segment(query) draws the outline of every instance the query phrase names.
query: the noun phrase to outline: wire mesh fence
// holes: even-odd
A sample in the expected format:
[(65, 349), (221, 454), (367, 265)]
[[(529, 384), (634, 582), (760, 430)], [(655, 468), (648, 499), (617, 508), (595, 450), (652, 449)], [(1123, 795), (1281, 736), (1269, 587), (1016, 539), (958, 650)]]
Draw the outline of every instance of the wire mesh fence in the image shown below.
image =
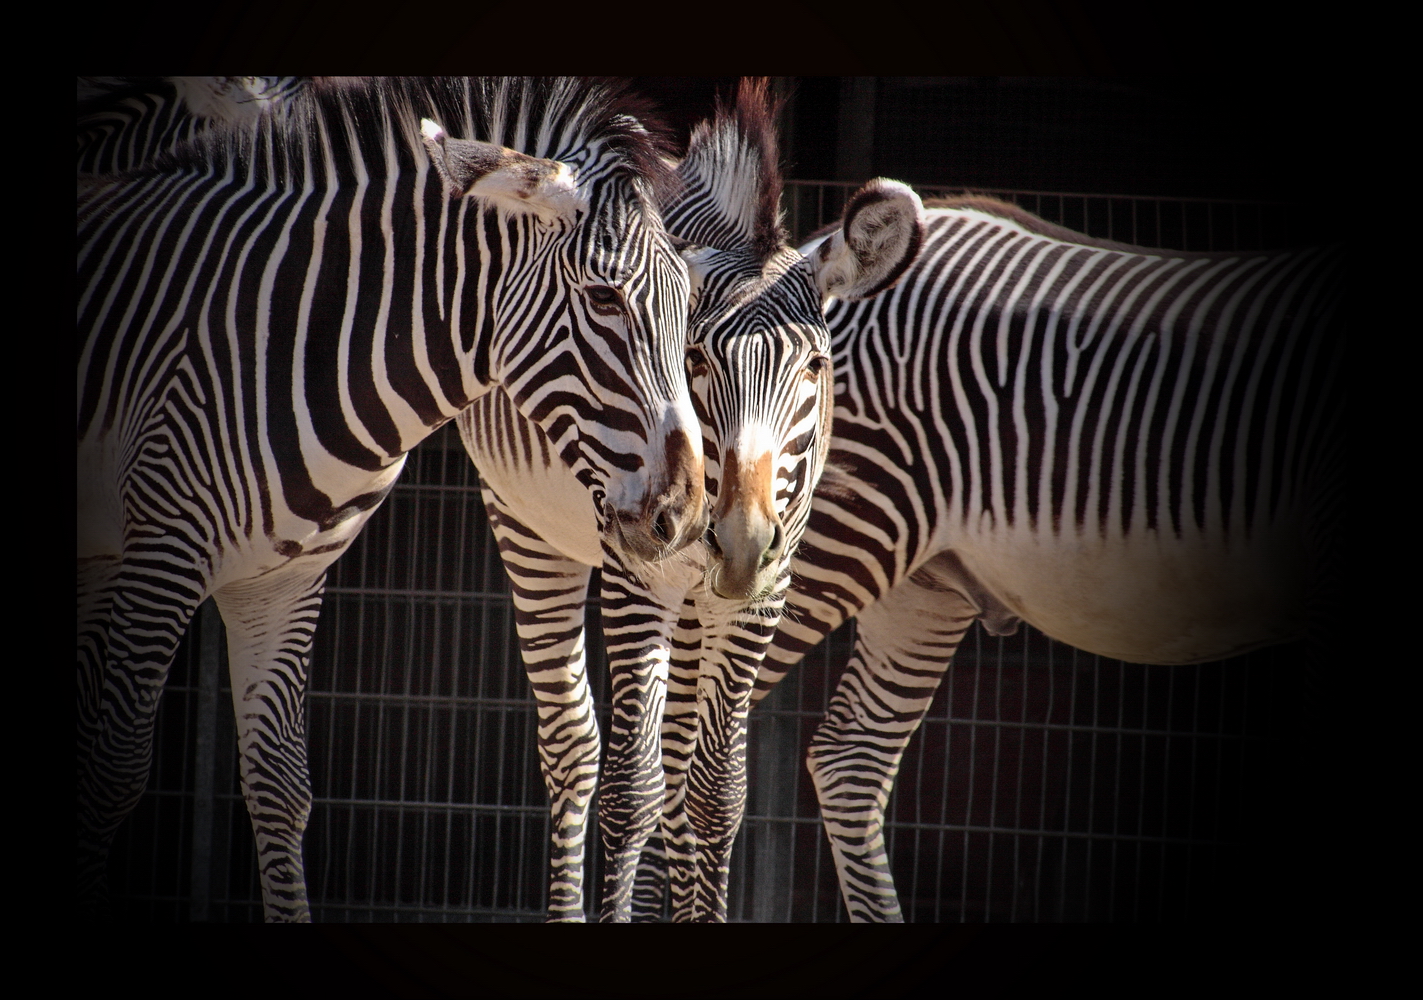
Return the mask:
[[(1290, 204), (1207, 199), (1167, 198), (919, 185), (915, 188), (925, 199), (970, 193), (988, 195), (1013, 203), (1050, 222), (1099, 238), (1142, 246), (1194, 252), (1268, 250), (1305, 244), (1311, 241), (1306, 217)], [(838, 218), (849, 195), (861, 185), (856, 182), (787, 180), (783, 203), (788, 225), (795, 241), (802, 241), (819, 227)]]
[[(907, 921), (1149, 920), (1221, 916), (1269, 811), (1268, 773), (1278, 760), (1278, 732), (1291, 710), (1285, 677), (1299, 650), (1285, 646), (1220, 663), (1185, 667), (1136, 666), (1079, 652), (1026, 627), (1013, 637), (989, 637), (978, 628), (965, 640), (900, 768), (885, 835)], [(318, 921), (540, 921), (545, 915), (549, 821), (536, 750), (536, 713), (519, 660), (507, 583), (480, 499), (477, 474), (450, 425), (412, 451), (400, 482), (332, 572), (313, 654), (307, 702), (309, 748), (315, 804), (303, 844), (313, 916)], [(181, 647), (158, 712), (155, 760), (148, 790), (116, 841), (110, 871), (116, 917), (136, 921), (260, 921), (255, 847), (238, 786), (231, 704), (219, 619), (208, 603)], [(846, 916), (803, 756), (853, 644), (853, 621), (830, 636), (751, 714), (748, 812), (733, 852), (730, 915), (736, 921), (845, 921)], [(1289, 206), (993, 191), (1047, 219), (1102, 238), (1191, 250), (1258, 249), (1304, 240)], [(785, 194), (789, 223), (798, 240), (836, 216), (853, 184), (791, 181)], [(607, 671), (598, 629), (591, 627), (588, 658), (600, 723), (608, 729)], [(589, 847), (589, 914), (595, 913), (602, 871), (594, 808)], [(597, 573), (593, 576), (590, 621), (596, 622)]]

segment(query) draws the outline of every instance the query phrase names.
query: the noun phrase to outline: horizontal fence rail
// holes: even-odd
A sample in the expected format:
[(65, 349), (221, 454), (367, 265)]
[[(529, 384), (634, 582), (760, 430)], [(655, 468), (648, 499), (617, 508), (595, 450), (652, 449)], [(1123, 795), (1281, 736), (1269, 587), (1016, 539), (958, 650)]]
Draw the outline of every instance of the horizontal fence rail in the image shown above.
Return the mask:
[[(1015, 637), (990, 637), (978, 628), (965, 640), (905, 758), (889, 805), (886, 838), (907, 921), (1153, 920), (1221, 917), (1270, 813), (1268, 772), (1276, 763), (1279, 728), (1292, 711), (1287, 680), (1299, 650), (1285, 646), (1213, 665), (1166, 667), (1132, 665), (1079, 652), (1024, 626)], [(541, 921), (545, 911), (549, 818), (536, 752), (536, 712), (518, 656), (509, 590), (479, 495), (478, 478), (450, 424), (413, 451), (398, 484), (345, 556), (333, 566), (314, 648), (307, 704), (314, 807), (304, 846), (313, 918), (320, 921)], [(155, 760), (147, 794), (117, 838), (110, 868), (116, 917), (141, 921), (254, 921), (262, 919), (253, 840), (238, 786), (231, 698), (219, 620), (209, 601), (180, 649), (158, 712)], [(750, 716), (748, 813), (733, 853), (730, 916), (737, 921), (846, 921), (804, 758), (854, 641), (852, 621), (827, 638)], [(1100, 238), (1189, 250), (1257, 249), (1302, 242), (1298, 214), (1282, 205), (992, 190), (1046, 219)], [(854, 183), (790, 181), (784, 197), (788, 223), (798, 240), (836, 217)], [(600, 722), (608, 732), (608, 682), (601, 635), (591, 627), (588, 660)], [(589, 909), (595, 913), (602, 863), (595, 812), (590, 825)], [(963, 190), (924, 187), (926, 198)]]

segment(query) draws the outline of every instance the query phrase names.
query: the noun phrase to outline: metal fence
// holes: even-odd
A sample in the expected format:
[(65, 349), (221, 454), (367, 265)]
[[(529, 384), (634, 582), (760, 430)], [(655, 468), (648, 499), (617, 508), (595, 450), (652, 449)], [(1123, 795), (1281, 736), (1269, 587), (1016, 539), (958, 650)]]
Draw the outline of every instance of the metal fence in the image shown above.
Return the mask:
[[(965, 641), (902, 765), (890, 804), (887, 839), (906, 918), (911, 921), (1147, 920), (1219, 916), (1239, 899), (1235, 887), (1270, 817), (1269, 771), (1278, 765), (1278, 733), (1292, 711), (1286, 673), (1298, 651), (1288, 646), (1202, 667), (1148, 667), (1083, 654), (1025, 627), (1015, 637), (993, 638), (976, 629)], [(479, 497), (477, 475), (449, 425), (415, 450), (390, 497), (332, 572), (313, 656), (307, 706), (315, 805), (304, 848), (314, 920), (325, 921), (538, 921), (544, 917), (549, 819), (536, 753), (534, 708), (519, 660), (507, 584)], [(209, 601), (179, 652), (159, 710), (154, 765), (148, 791), (117, 839), (110, 868), (116, 916), (136, 921), (260, 921), (254, 842), (238, 787), (233, 724), (220, 623)], [(853, 643), (853, 621), (832, 635), (751, 715), (749, 810), (733, 854), (731, 919), (762, 921), (847, 920), (803, 756)], [(1254, 249), (1306, 241), (1288, 206), (994, 190), (1053, 222), (1105, 238), (1184, 249)], [(852, 184), (791, 181), (785, 193), (789, 222), (797, 239), (836, 216)], [(607, 727), (607, 680), (600, 635), (589, 629), (589, 663), (601, 721)], [(596, 833), (590, 839), (590, 907), (595, 909), (601, 862)]]
[[(972, 193), (989, 195), (1014, 203), (1048, 221), (1095, 237), (1137, 245), (1189, 251), (1223, 251), (1275, 249), (1311, 243), (1307, 216), (1290, 204), (1192, 198), (1167, 198), (919, 185), (914, 188), (925, 198)], [(822, 225), (838, 218), (849, 195), (861, 185), (855, 182), (802, 181), (787, 180), (783, 202), (793, 239), (800, 241)]]

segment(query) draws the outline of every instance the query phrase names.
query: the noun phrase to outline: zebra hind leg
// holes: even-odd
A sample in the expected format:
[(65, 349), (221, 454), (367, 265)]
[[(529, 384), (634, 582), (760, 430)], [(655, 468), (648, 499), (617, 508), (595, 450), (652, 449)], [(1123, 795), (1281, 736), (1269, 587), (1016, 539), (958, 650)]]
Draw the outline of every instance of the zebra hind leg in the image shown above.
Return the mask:
[(154, 723), (158, 704), (176, 649), (203, 595), (203, 582), (176, 571), (168, 562), (153, 565), (154, 575), (148, 575), (149, 561), (138, 551), (122, 562), (116, 558), (85, 559), (79, 565), (79, 599), (77, 739), (77, 901), (82, 919), (108, 917), (107, 861), (114, 834), (143, 795), (151, 766)]
[(824, 828), (830, 843), (847, 912), (854, 922), (904, 922), (894, 885), (884, 837), (885, 810), (903, 752), (928, 709), (952, 657), (979, 610), (956, 592), (943, 590), (917, 573), (859, 615), (855, 648), (808, 751), (807, 764), (819, 800)]
[(213, 594), (227, 630), (230, 678), (238, 744), (240, 780), (256, 843), (265, 919), (269, 922), (310, 922), (310, 914), (302, 858), (302, 839), (310, 816), (312, 797), (308, 764), (304, 701), (313, 635), (319, 618), (326, 571), (297, 564), (257, 579), (228, 585)]

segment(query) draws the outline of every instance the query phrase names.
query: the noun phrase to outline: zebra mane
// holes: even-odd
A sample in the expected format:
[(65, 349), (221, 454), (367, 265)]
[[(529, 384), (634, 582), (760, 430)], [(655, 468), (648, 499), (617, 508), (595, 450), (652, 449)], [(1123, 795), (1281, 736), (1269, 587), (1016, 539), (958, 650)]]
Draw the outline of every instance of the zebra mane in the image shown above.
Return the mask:
[(728, 105), (719, 94), (712, 120), (700, 122), (693, 131), (686, 155), (676, 169), (685, 186), (679, 197), (663, 210), (668, 233), (691, 243), (720, 250), (748, 248), (763, 262), (787, 243), (779, 206), (783, 185), (776, 128), (781, 101), (771, 95), (768, 79), (742, 79), (734, 102)]
[[(1049, 222), (1023, 209), (1018, 205), (985, 195), (965, 194), (924, 199), (923, 203), (925, 210), (940, 209), (976, 211), (1014, 224), (1031, 233), (1066, 242), (1107, 249), (1136, 253), (1161, 253), (1146, 248), (1095, 238)], [(838, 219), (815, 229), (803, 242), (808, 243), (834, 233), (842, 224)]]
[(1031, 233), (1060, 241), (1098, 248), (1133, 253), (1161, 254), (1161, 251), (1109, 240), (1096, 238), (1047, 221), (1013, 203), (985, 195), (968, 193), (924, 200), (924, 208), (962, 209), (976, 211), (1010, 222)]
[[(1015, 204), (986, 195), (968, 193), (923, 200), (925, 211), (937, 209), (977, 212), (1016, 226), (1028, 233), (1071, 244), (1138, 255), (1187, 259), (1222, 259), (1266, 254), (1270, 251), (1188, 251), (1140, 246), (1094, 237), (1047, 221)], [(841, 227), (840, 219), (817, 228), (801, 242), (805, 245), (829, 235)]]
[[(384, 170), (385, 121), (391, 121), (400, 140), (395, 143), (397, 161), (408, 168), (421, 146), (419, 121), (431, 117), (455, 137), (490, 142), (534, 156), (565, 160), (592, 147), (612, 153), (616, 169), (644, 182), (648, 198), (666, 197), (679, 183), (663, 158), (672, 147), (666, 128), (650, 114), (650, 106), (621, 84), (604, 80), (572, 78), (316, 78), (289, 101), (285, 115), (264, 116), (256, 121), (218, 121), (193, 143), (157, 158), (150, 167), (136, 174), (262, 158), (276, 171), (295, 169), (322, 129), (336, 150), (355, 142), (368, 175), (377, 176)], [(338, 155), (332, 165), (343, 171), (351, 158)]]

